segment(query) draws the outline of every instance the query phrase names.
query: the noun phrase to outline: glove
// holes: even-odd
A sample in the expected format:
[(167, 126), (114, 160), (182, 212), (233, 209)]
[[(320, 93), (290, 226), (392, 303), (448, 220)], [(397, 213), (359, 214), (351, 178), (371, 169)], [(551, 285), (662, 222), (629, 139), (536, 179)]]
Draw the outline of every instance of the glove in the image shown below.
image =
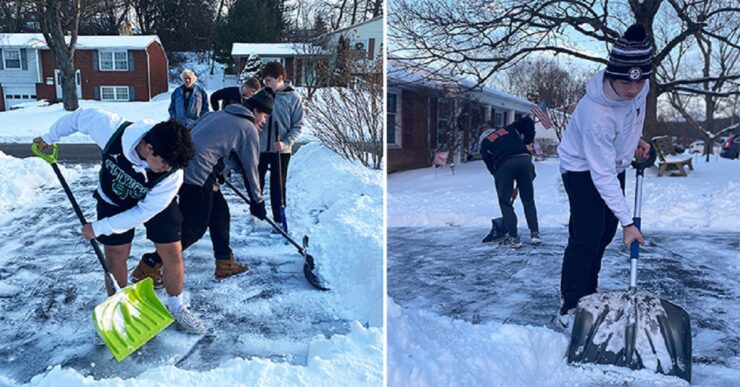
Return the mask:
[(261, 220), (265, 220), (267, 215), (267, 214), (264, 201), (258, 203), (254, 203), (254, 202), (250, 204), (250, 213), (254, 216)]

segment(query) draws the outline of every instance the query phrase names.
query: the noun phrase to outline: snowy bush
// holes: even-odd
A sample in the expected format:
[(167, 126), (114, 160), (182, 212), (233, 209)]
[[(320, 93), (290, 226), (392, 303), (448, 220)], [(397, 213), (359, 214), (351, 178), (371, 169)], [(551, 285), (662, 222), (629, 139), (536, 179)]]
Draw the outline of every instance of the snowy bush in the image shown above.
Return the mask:
[(313, 134), (328, 148), (348, 160), (357, 160), (367, 167), (380, 170), (383, 153), (383, 85), (381, 72), (382, 66), (379, 61), (371, 72), (357, 77), (353, 87), (345, 87), (327, 88), (320, 91), (313, 100), (309, 102), (306, 111), (307, 118), (311, 121), (314, 129)]

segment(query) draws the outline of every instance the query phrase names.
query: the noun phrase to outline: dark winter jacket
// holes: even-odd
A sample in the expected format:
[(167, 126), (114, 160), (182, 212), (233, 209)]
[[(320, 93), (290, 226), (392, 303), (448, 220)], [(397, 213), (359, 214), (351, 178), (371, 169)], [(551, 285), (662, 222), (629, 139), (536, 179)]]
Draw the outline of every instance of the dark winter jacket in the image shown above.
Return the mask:
[(208, 99), (206, 91), (201, 87), (197, 85), (193, 85), (192, 93), (187, 101), (187, 107), (186, 109), (185, 86), (183, 85), (173, 91), (171, 98), (171, 102), (168, 110), (170, 117), (189, 127), (204, 114), (208, 112)]
[(231, 104), (237, 103), (241, 103), (241, 96), (240, 87), (227, 87), (218, 90), (210, 95), (210, 102), (212, 110), (216, 111), (220, 110), (219, 102), (221, 102), (224, 108)]
[(497, 168), (512, 157), (521, 154), (530, 154), (525, 145), (533, 142), (534, 138), (534, 124), (530, 117), (525, 117), (503, 128), (496, 129), (492, 128), (484, 131), (479, 140), (481, 156), (491, 174), (494, 174)]
[(286, 87), (282, 90), (276, 91), (276, 95), (274, 100), (273, 111), (269, 118), (267, 123), (260, 134), (260, 152), (267, 153), (275, 152), (274, 143), (279, 140), (287, 145), (280, 153), (291, 153), (293, 145), (301, 132), (303, 124), (303, 109), (301, 96), (286, 81)]
[(191, 137), (196, 149), (196, 154), (194, 158), (185, 169), (184, 178), (185, 184), (196, 185), (202, 187), (213, 183), (223, 167), (224, 163), (230, 166), (236, 166), (236, 169), (244, 174), (245, 186), (253, 203), (258, 203), (262, 201), (259, 179), (258, 167), (259, 157), (259, 141), (258, 132), (253, 122), (254, 116), (250, 110), (240, 104), (232, 104), (220, 111), (208, 113), (195, 123), (191, 130)]

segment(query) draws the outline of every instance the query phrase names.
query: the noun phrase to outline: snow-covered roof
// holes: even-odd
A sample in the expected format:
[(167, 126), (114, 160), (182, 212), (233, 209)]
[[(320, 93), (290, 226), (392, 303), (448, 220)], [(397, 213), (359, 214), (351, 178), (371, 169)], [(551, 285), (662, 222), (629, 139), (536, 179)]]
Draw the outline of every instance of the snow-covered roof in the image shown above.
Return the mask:
[(479, 86), (475, 81), (441, 73), (427, 67), (413, 65), (406, 61), (402, 61), (397, 58), (389, 58), (387, 65), (389, 86), (414, 86), (449, 91), (455, 90), (460, 91), (468, 89), (473, 99), (498, 107), (507, 108), (528, 112), (535, 104), (525, 99), (496, 89), (488, 86)]
[(234, 56), (244, 56), (252, 54), (256, 54), (262, 56), (292, 56), (299, 55), (297, 48), (299, 48), (299, 44), (295, 43), (233, 43), (231, 55)]
[[(78, 36), (76, 48), (81, 49), (117, 48), (126, 49), (144, 49), (154, 42), (161, 43), (157, 35), (101, 35), (89, 36), (85, 36)], [(41, 33), (0, 33), (0, 47), (23, 47), (39, 49), (44, 49), (48, 48), (45, 40)], [(69, 36), (65, 39), (69, 42)]]

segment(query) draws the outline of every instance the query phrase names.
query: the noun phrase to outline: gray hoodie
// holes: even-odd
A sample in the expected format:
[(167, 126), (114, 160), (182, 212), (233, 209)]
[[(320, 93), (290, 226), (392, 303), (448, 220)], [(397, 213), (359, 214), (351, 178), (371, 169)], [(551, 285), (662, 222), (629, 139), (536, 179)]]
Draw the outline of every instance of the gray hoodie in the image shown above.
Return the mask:
[(192, 141), (197, 151), (194, 158), (185, 169), (184, 183), (203, 187), (213, 172), (219, 173), (222, 167), (219, 162), (234, 166), (243, 172), (247, 189), (251, 200), (257, 203), (262, 201), (258, 172), (259, 152), (258, 146), (259, 142), (258, 133), (256, 128), (252, 121), (254, 117), (251, 111), (239, 104), (232, 104), (220, 111), (208, 113), (198, 120), (191, 129)]
[(280, 153), (291, 153), (293, 145), (301, 132), (303, 124), (303, 113), (302, 98), (292, 87), (288, 81), (285, 86), (281, 91), (277, 91), (274, 99), (273, 112), (259, 136), (260, 144), (260, 152), (266, 153), (275, 152), (274, 143), (279, 140), (287, 145)]

